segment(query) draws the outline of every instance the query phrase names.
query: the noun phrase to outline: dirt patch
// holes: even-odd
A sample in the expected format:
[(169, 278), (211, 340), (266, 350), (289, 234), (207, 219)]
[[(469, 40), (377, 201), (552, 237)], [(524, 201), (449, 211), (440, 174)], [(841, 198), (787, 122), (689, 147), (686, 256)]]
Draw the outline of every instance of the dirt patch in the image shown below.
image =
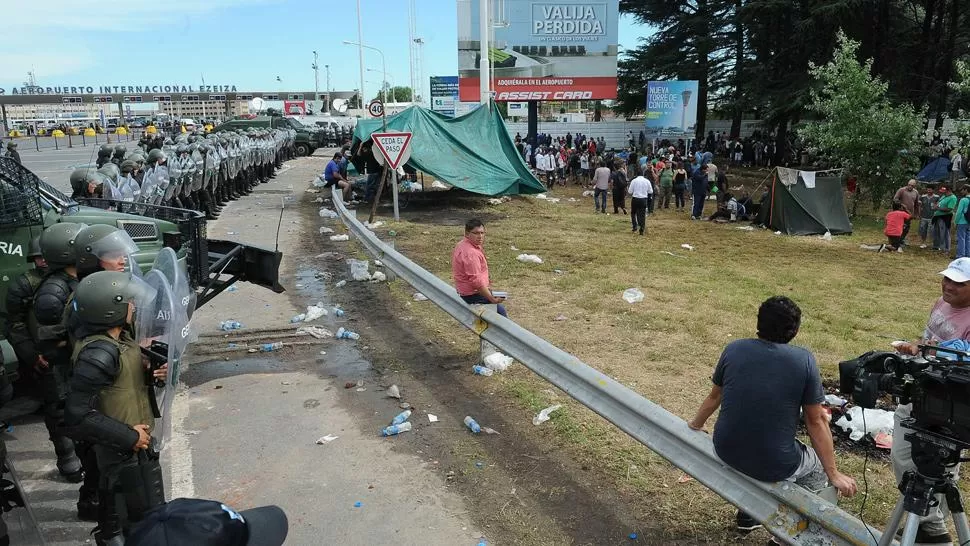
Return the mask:
[[(377, 432), (398, 410), (395, 401), (369, 395), (395, 383), (404, 390), (404, 398), (414, 409), (414, 431), (386, 440), (417, 455), (440, 474), (443, 484), (457, 489), (473, 507), (473, 516), (493, 541), (502, 544), (618, 544), (629, 542), (629, 533), (636, 533), (649, 543), (675, 539), (680, 543), (692, 543), (692, 537), (667, 535), (661, 526), (616, 499), (616, 491), (593, 463), (569, 458), (553, 440), (558, 431), (552, 422), (541, 428), (531, 425), (532, 411), (523, 409), (520, 401), (486, 388), (490, 380), (499, 388), (498, 379), (473, 376), (469, 370), (476, 360), (476, 337), (467, 334), (467, 343), (454, 344), (432, 337), (414, 322), (407, 305), (402, 306), (387, 285), (352, 282), (333, 290), (332, 299), (355, 311), (349, 319), (350, 328), (362, 335), (359, 343), (375, 368), (372, 375), (350, 372), (332, 374), (340, 383), (365, 380), (368, 397), (352, 388), (345, 390), (346, 406), (359, 415), (362, 429)], [(331, 272), (335, 281), (348, 275), (344, 259), (356, 252), (346, 243), (332, 243), (324, 237), (309, 235), (301, 249), (309, 267)], [(498, 431), (499, 435), (473, 435), (460, 424), (465, 414)], [(309, 220), (316, 216), (316, 206), (304, 200), (303, 210)], [(340, 257), (311, 258), (332, 250), (340, 253)], [(435, 413), (441, 420), (432, 425), (425, 414)]]

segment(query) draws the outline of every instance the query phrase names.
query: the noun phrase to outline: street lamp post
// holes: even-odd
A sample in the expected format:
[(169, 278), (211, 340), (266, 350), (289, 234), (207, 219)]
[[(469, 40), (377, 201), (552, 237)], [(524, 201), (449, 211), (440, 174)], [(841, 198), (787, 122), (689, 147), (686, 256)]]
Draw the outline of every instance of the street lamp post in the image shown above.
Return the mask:
[[(383, 80), (387, 82), (387, 76), (385, 58), (383, 52), (379, 49), (375, 47), (366, 45), (359, 42), (345, 40), (342, 42), (346, 45), (355, 45), (361, 48), (369, 49), (377, 52), (381, 56), (382, 64)], [(364, 86), (363, 69), (361, 72), (361, 96), (363, 100)], [(382, 116), (383, 130), (386, 131), (386, 109)]]
[[(389, 84), (391, 85), (392, 101), (390, 102), (396, 103), (396, 93), (394, 81), (392, 76), (390, 83), (387, 79), (388, 76), (385, 74), (385, 78), (383, 84), (385, 91), (384, 96), (386, 100), (386, 89)], [(376, 69), (366, 68), (366, 71), (371, 72), (380, 72)]]
[(326, 103), (327, 101), (326, 109), (329, 114), (330, 109), (331, 91), (332, 91), (330, 79), (330, 71), (329, 64), (325, 64), (326, 76)]
[(319, 74), (318, 59), (318, 55), (317, 51), (313, 51), (314, 61), (312, 65), (312, 69), (314, 70), (315, 86), (315, 90), (314, 101), (319, 103)]

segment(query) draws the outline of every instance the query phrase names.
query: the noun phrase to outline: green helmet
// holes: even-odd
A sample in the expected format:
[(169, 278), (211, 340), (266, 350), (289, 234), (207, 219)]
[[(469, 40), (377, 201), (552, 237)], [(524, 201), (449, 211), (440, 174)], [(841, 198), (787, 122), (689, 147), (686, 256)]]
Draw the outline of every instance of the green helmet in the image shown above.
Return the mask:
[(121, 174), (129, 174), (134, 171), (137, 167), (136, 162), (130, 159), (126, 159), (121, 162), (120, 168)]
[(73, 170), (71, 175), (69, 179), (72, 187), (78, 187), (83, 184), (89, 179), (90, 175), (91, 169), (84, 167)]
[(148, 159), (149, 163), (155, 163), (164, 160), (166, 156), (164, 152), (160, 149), (156, 148), (150, 151), (148, 155)]
[(104, 157), (112, 155), (113, 147), (109, 144), (103, 144), (100, 148), (98, 154), (100, 157)]
[(74, 302), (77, 315), (81, 322), (93, 329), (105, 329), (125, 325), (128, 321), (128, 302), (134, 303), (136, 309), (148, 309), (156, 293), (149, 285), (129, 272), (98, 271), (87, 276), (77, 286)]
[(92, 270), (99, 268), (99, 261), (112, 259), (124, 256), (129, 256), (138, 250), (137, 245), (126, 231), (106, 224), (95, 224), (87, 227), (77, 234), (75, 241), (77, 260), (76, 264), (79, 269)]
[(40, 240), (40, 236), (36, 236), (31, 239), (28, 249), (28, 253), (26, 257), (31, 262), (33, 258), (39, 257), (43, 257), (41, 250)]
[(138, 168), (143, 168), (145, 161), (146, 163), (146, 158), (143, 152), (137, 151), (127, 156), (127, 158), (134, 162)]
[(57, 223), (45, 229), (40, 238), (41, 253), (51, 268), (60, 268), (76, 265), (76, 250), (74, 245), (76, 236), (85, 226), (81, 224), (71, 223)]
[(109, 162), (102, 166), (98, 171), (99, 172), (105, 175), (112, 180), (117, 180), (120, 173), (120, 171), (117, 165), (113, 163)]
[(7, 144), (8, 149), (15, 149), (18, 147), (18, 143), (14, 141), (12, 141)]
[(124, 157), (125, 153), (126, 155), (127, 150), (126, 146), (122, 144), (117, 144), (114, 148), (114, 155), (120, 157)]

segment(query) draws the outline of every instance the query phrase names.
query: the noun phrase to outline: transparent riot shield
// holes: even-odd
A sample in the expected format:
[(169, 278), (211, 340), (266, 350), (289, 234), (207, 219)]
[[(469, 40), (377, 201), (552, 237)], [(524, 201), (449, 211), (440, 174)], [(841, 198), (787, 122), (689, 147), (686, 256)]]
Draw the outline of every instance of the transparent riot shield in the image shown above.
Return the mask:
[(154, 368), (159, 367), (167, 362), (168, 366), (167, 375), (164, 381), (155, 380), (154, 389), (156, 408), (160, 416), (156, 421), (152, 435), (159, 451), (163, 450), (171, 436), (171, 409), (179, 379), (181, 359), (188, 342), (190, 328), (183, 308), (177, 303), (168, 279), (162, 272), (153, 270), (145, 275), (144, 282), (157, 291), (153, 305), (139, 314), (136, 329), (139, 344)]
[(158, 190), (156, 176), (156, 168), (150, 168), (146, 170), (142, 179), (141, 193), (137, 201), (145, 203), (154, 204), (153, 200)]
[(106, 178), (102, 186), (102, 198), (116, 200), (120, 201), (124, 199), (123, 193), (121, 191), (114, 181), (106, 177)]
[(168, 170), (170, 183), (165, 189), (163, 200), (167, 203), (175, 196), (182, 178), (182, 167), (178, 158), (172, 158), (166, 163)]
[(177, 302), (185, 311), (186, 316), (191, 319), (195, 309), (197, 298), (196, 293), (192, 290), (188, 281), (185, 262), (180, 260), (172, 248), (166, 247), (160, 250), (152, 266), (152, 271), (159, 271), (165, 275), (169, 282)]
[(152, 204), (160, 204), (164, 198), (165, 194), (168, 192), (171, 185), (171, 176), (168, 169), (167, 162), (155, 167), (155, 180), (156, 184), (155, 189), (155, 193), (152, 199)]

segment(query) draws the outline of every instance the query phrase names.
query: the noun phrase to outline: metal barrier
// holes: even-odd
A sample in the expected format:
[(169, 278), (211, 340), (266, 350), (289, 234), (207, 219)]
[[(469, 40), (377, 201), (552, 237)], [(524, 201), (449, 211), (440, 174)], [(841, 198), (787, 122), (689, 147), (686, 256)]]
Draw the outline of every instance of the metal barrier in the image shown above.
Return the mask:
[(794, 484), (785, 482), (771, 483), (756, 481), (730, 468), (715, 455), (710, 437), (706, 434), (690, 430), (685, 421), (536, 335), (484, 306), (473, 308), (460, 299), (454, 288), (381, 241), (346, 209), (338, 192), (334, 192), (333, 201), (345, 225), (370, 254), (463, 325), (619, 428), (693, 477), (729, 502), (753, 516), (777, 537), (790, 544), (813, 545), (875, 545), (882, 533), (865, 525), (849, 513)]

